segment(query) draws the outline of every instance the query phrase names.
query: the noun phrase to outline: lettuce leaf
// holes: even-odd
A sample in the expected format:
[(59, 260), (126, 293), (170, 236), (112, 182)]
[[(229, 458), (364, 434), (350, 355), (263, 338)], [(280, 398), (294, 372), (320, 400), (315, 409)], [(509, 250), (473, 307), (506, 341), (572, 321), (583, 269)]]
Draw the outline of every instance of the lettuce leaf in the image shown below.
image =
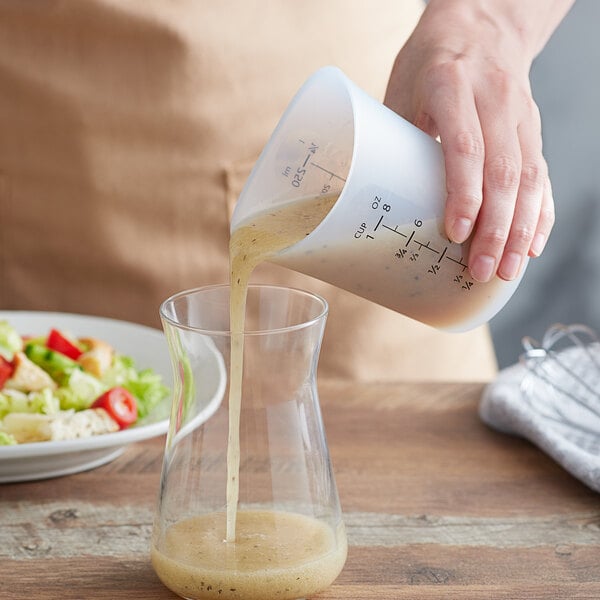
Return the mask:
[(12, 412), (29, 413), (52, 414), (59, 412), (60, 408), (59, 400), (52, 392), (51, 388), (46, 388), (40, 391), (26, 393), (14, 390), (5, 390), (0, 393), (0, 419), (4, 418), (5, 415)]
[(2, 431), (0, 431), (0, 446), (12, 445), (16, 445), (17, 443), (16, 439), (12, 435)]
[(78, 369), (76, 369), (70, 372), (63, 386), (58, 388), (55, 393), (60, 402), (60, 408), (63, 410), (73, 409), (77, 411), (87, 409), (102, 393), (108, 389), (101, 381), (92, 375)]
[(170, 393), (169, 388), (162, 384), (161, 376), (148, 369), (137, 371), (133, 359), (127, 356), (117, 354), (114, 358), (111, 366), (102, 378), (102, 383), (108, 388), (119, 386), (123, 387), (132, 393), (136, 400), (138, 411), (138, 419), (142, 419), (149, 415), (155, 407), (161, 403)]
[(0, 321), (0, 353), (6, 360), (10, 361), (13, 359), (14, 353), (20, 351), (23, 346), (23, 340), (17, 331), (6, 321)]

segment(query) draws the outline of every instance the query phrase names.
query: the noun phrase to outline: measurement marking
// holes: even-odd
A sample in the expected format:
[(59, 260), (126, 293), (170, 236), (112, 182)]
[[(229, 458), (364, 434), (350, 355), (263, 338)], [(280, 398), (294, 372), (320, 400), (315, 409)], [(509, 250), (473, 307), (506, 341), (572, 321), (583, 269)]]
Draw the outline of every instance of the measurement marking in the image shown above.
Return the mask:
[(329, 170), (317, 164), (318, 163), (311, 162), (311, 164), (321, 170), (330, 175), (330, 179), (335, 178), (340, 180), (344, 182), (347, 180), (341, 177)]
[(382, 215), (379, 220), (376, 226), (375, 225), (374, 231), (376, 231), (381, 223), (384, 217), (382, 216), (384, 215)]
[(435, 250), (434, 248), (430, 247), (430, 241), (429, 241), (425, 244), (420, 242), (417, 240), (415, 240), (415, 244), (416, 243), (420, 246), (420, 250), (424, 248), (429, 250), (437, 254), (439, 254), (439, 251)]
[(393, 228), (390, 227), (384, 224), (383, 227), (403, 237), (407, 237), (406, 234), (403, 233), (397, 230), (398, 226), (397, 225)]
[(441, 255), (437, 262), (440, 263), (441, 261), (444, 257), (446, 253), (448, 248), (446, 247), (445, 247), (442, 254)]
[(405, 245), (407, 247), (410, 243), (415, 233), (415, 231), (413, 230), (410, 236)]
[(449, 260), (462, 267), (463, 273), (467, 266), (467, 265), (462, 262), (462, 257), (458, 260), (455, 259), (449, 256), (445, 257)]
[(306, 167), (307, 164), (310, 159), (310, 155), (309, 153), (306, 157), (306, 158), (302, 166), (304, 167), (302, 168)]

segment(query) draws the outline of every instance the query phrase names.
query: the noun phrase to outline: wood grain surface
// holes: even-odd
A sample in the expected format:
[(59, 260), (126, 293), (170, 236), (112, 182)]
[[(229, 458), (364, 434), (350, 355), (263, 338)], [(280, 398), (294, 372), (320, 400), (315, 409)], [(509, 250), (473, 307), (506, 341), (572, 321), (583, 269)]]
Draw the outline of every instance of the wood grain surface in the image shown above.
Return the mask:
[[(600, 498), (528, 442), (491, 431), (478, 421), (477, 406), (483, 386), (475, 384), (393, 384), (372, 385), (323, 381), (320, 386), (321, 403), (349, 538), (349, 557), (343, 572), (333, 586), (318, 597), (322, 600), (452, 599), (463, 600), (600, 599)], [(158, 487), (164, 438), (132, 445), (114, 462), (89, 472), (38, 482), (0, 485), (0, 599), (170, 599), (177, 598), (161, 584), (151, 568), (148, 553), (154, 505)]]

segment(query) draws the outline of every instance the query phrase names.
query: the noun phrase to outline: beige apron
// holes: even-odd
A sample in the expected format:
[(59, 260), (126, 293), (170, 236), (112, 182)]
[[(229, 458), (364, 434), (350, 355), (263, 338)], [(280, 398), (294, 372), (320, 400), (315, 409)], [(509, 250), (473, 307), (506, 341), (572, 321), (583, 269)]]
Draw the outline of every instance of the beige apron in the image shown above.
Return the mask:
[[(27, 2), (0, 0), (0, 307), (6, 309), (40, 309), (103, 315), (157, 326), (160, 301), (181, 289), (228, 281), (227, 247), (229, 215), (250, 169), (291, 97), (311, 72), (326, 64), (336, 64), (372, 95), (382, 98), (393, 59), (417, 20), (422, 7), (420, 0), (234, 1), (100, 0)], [(320, 365), (320, 376), (341, 375), (363, 379), (489, 379), (495, 373), (495, 359), (486, 327), (464, 335), (444, 334), (315, 280), (269, 265), (258, 269), (255, 280), (290, 284), (321, 293), (331, 305)]]

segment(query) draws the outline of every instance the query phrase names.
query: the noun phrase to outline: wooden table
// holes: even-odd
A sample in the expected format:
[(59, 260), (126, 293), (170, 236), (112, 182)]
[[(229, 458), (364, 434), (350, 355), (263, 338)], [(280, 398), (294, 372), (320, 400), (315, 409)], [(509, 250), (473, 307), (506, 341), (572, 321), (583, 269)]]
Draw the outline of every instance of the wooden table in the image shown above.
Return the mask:
[[(493, 432), (479, 422), (476, 410), (483, 386), (476, 384), (431, 384), (361, 385), (331, 382), (319, 385), (322, 407), (350, 542), (349, 556), (344, 570), (332, 588), (319, 596), (320, 600), (453, 599), (600, 599), (600, 497), (579, 483), (528, 442)], [(45, 481), (0, 486), (0, 599), (176, 599), (157, 579), (148, 560), (148, 547), (154, 502), (158, 486), (164, 440), (158, 439), (133, 445), (116, 461), (93, 471)]]

